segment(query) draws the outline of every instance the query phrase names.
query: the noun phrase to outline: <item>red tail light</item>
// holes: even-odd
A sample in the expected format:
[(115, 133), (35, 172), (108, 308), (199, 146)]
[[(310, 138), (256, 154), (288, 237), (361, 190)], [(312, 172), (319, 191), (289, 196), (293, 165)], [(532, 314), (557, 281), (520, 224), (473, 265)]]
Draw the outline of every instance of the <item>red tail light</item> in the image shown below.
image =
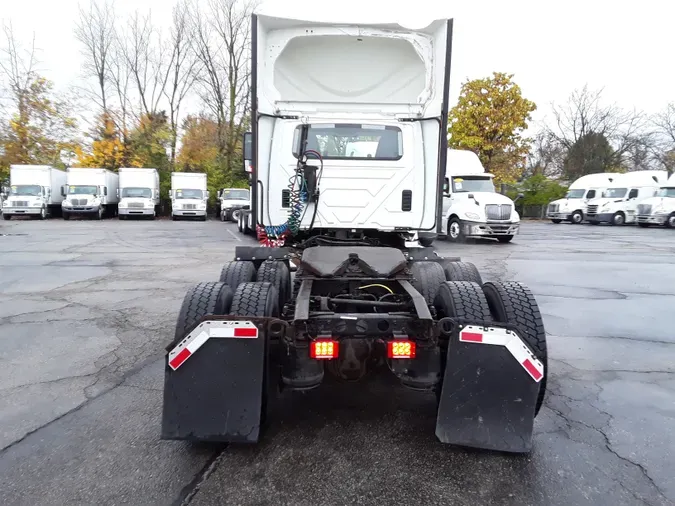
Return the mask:
[(387, 356), (391, 359), (406, 359), (415, 358), (416, 354), (416, 344), (414, 341), (404, 340), (387, 341)]
[(338, 358), (339, 349), (339, 345), (337, 341), (324, 339), (318, 339), (310, 343), (310, 357), (316, 359), (334, 359)]

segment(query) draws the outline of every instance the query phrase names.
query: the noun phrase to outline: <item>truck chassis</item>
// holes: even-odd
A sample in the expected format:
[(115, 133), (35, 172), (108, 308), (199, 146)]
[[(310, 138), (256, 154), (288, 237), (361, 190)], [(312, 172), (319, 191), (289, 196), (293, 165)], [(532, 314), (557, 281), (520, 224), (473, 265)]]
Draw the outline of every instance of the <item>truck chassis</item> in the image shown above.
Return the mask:
[[(519, 453), (530, 451), (533, 421), (542, 404), (546, 386), (546, 337), (541, 315), (531, 292), (522, 283), (484, 283), (474, 265), (439, 256), (430, 248), (401, 249), (360, 245), (327, 247), (315, 246), (297, 252), (293, 248), (236, 247), (235, 260), (224, 264), (219, 282), (199, 283), (187, 292), (178, 318), (174, 340), (167, 348), (162, 426), (162, 438), (237, 443), (257, 443), (277, 399), (282, 399), (284, 390), (305, 390), (319, 387), (326, 373), (351, 382), (360, 379), (370, 370), (392, 372), (406, 388), (435, 393), (438, 407), (436, 435), (442, 443)], [(292, 282), (291, 268), (297, 271)]]

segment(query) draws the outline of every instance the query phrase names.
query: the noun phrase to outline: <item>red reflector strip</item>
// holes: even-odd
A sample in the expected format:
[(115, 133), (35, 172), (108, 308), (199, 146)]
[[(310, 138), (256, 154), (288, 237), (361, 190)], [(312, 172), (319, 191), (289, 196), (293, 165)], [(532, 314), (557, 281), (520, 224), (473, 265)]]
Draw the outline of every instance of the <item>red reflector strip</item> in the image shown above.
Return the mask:
[(484, 334), (471, 332), (463, 331), (460, 334), (460, 341), (467, 342), (483, 342), (483, 335)]
[(393, 359), (402, 359), (415, 358), (416, 354), (416, 343), (412, 341), (406, 340), (396, 340), (392, 341), (387, 341), (387, 354), (388, 358)]
[(542, 379), (543, 375), (535, 366), (530, 359), (525, 359), (522, 364), (526, 371), (531, 375), (534, 380), (538, 382)]
[(185, 348), (177, 354), (169, 363), (169, 366), (175, 371), (192, 354), (191, 351)]
[(239, 327), (234, 329), (233, 337), (258, 337), (258, 331), (257, 327)]
[(337, 341), (321, 339), (311, 342), (310, 347), (310, 357), (316, 359), (334, 359), (338, 357), (339, 351), (339, 345)]

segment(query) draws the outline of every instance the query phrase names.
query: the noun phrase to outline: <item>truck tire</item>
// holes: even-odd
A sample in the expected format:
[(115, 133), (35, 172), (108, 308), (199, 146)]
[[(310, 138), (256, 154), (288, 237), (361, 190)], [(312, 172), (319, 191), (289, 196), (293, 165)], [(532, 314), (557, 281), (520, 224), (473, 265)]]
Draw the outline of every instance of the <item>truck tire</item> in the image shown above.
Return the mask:
[(556, 224), (560, 224), (563, 220), (559, 219), (551, 219), (552, 223)]
[(649, 228), (650, 224), (648, 223), (644, 223), (640, 222), (638, 223), (639, 227), (644, 228)]
[(497, 239), (500, 243), (507, 243), (511, 242), (514, 236), (512, 235), (506, 235), (502, 236), (498, 236)]
[(612, 217), (611, 224), (616, 226), (620, 226), (625, 224), (625, 217), (624, 213), (619, 211), (615, 213)]
[(471, 281), (445, 281), (440, 286), (434, 302), (439, 318), (448, 317), (479, 321), (492, 321), (492, 318), (489, 305), (483, 290), (479, 284)]
[(233, 298), (233, 290), (228, 286), (223, 283), (217, 282), (204, 282), (193, 286), (189, 289), (184, 298), (177, 320), (174, 341), (168, 348), (172, 348), (177, 343), (184, 338), (187, 333), (193, 328), (198, 321), (208, 314), (221, 315), (228, 314)]
[(228, 285), (234, 292), (241, 283), (256, 281), (256, 271), (254, 263), (249, 261), (231, 261), (225, 263), (221, 270), (219, 281)]
[(96, 220), (102, 220), (104, 212), (103, 213), (103, 208), (99, 206), (99, 209), (98, 209), (96, 214), (95, 217)]
[(64, 220), (69, 220), (70, 218), (70, 214), (66, 212), (64, 212), (63, 211), (62, 216)]
[(3, 212), (3, 218), (6, 222), (7, 221), (11, 220), (12, 216), (7, 214), (4, 214)]
[(483, 283), (480, 273), (473, 263), (465, 262), (447, 262), (444, 266), (445, 279), (448, 281), (471, 281), (482, 285)]
[(239, 233), (243, 233), (242, 224), (242, 214), (241, 212), (237, 218), (237, 226)]
[(579, 210), (572, 212), (571, 221), (570, 219), (571, 223), (576, 224), (581, 224), (583, 221), (583, 212)]
[(40, 220), (44, 220), (47, 219), (47, 210), (44, 206), (41, 210), (39, 217)]
[(536, 301), (528, 287), (518, 282), (497, 283), (489, 282), (484, 284), (482, 288), (490, 308), (491, 313), (495, 321), (515, 325), (519, 328), (522, 339), (544, 366), (544, 372), (535, 409), (535, 416), (539, 413), (545, 395), (548, 370), (547, 357), (546, 334), (541, 314)]
[(279, 307), (283, 308), (284, 304), (289, 300), (291, 287), (290, 272), (286, 264), (282, 261), (266, 260), (259, 267), (256, 278), (258, 282), (269, 282), (277, 289), (279, 297)]
[(447, 226), (448, 228), (447, 233), (447, 237), (449, 241), (457, 243), (461, 243), (465, 241), (466, 238), (460, 220), (456, 217), (452, 217), (449, 221)]
[(666, 228), (675, 228), (675, 213), (671, 213), (667, 219), (665, 223)]
[(431, 261), (421, 261), (417, 262), (413, 262), (410, 268), (410, 271), (413, 277), (412, 284), (415, 289), (424, 297), (428, 304), (434, 304), (435, 299), (439, 288), (446, 280), (444, 269), (439, 263)]
[[(270, 282), (248, 282), (240, 284), (235, 292), (230, 310), (230, 314), (238, 316), (265, 317), (279, 317), (279, 296), (277, 290)], [(261, 403), (261, 425), (266, 422), (269, 414), (280, 394), (281, 372), (278, 347), (273, 348), (268, 341), (267, 352), (265, 356), (266, 363), (264, 369), (264, 390)]]

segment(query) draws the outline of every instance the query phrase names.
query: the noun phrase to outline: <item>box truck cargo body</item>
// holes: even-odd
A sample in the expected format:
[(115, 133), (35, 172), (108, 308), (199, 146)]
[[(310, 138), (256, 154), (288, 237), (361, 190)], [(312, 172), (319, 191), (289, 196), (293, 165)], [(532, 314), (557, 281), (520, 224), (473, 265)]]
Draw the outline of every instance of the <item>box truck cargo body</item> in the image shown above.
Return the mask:
[(3, 218), (8, 221), (13, 216), (22, 216), (26, 215), (37, 218), (44, 219), (51, 215), (60, 213), (62, 199), (61, 188), (66, 182), (66, 173), (47, 165), (11, 165), (10, 170), (10, 189), (8, 197), (3, 206)]

